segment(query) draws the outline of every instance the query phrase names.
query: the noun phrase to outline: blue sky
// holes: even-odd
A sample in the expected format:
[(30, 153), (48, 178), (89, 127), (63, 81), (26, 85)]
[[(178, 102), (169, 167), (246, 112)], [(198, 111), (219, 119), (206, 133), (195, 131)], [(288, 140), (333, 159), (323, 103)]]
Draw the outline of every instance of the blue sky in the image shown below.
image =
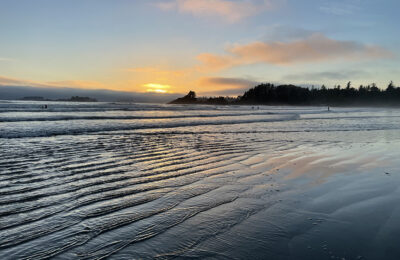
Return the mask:
[(345, 84), (350, 79), (354, 85), (376, 83), (384, 89), (390, 80), (400, 85), (400, 66), (399, 53), (400, 36), (396, 14), (400, 6), (400, 2), (393, 0), (341, 0), (337, 1), (295, 0), (126, 0), (34, 0), (0, 0), (0, 85), (24, 85), (56, 87), (100, 88), (140, 92), (183, 93), (191, 89), (203, 94), (239, 94), (245, 89), (259, 82), (325, 85)]

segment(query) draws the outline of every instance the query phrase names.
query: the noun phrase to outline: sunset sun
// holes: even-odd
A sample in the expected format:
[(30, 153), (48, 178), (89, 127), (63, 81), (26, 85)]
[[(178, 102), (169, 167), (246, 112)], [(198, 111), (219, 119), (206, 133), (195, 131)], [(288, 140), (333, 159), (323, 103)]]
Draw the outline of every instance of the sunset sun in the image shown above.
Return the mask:
[(153, 83), (149, 83), (144, 85), (142, 85), (146, 88), (146, 92), (161, 93), (161, 94), (166, 93), (168, 93), (168, 91), (171, 87), (172, 86), (159, 84)]

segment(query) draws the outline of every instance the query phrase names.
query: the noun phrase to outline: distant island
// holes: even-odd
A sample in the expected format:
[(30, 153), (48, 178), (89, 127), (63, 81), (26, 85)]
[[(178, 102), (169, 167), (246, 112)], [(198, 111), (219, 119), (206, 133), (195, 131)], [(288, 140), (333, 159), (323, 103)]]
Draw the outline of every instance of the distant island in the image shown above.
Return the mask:
[(48, 99), (43, 98), (45, 97), (37, 96), (29, 96), (21, 98), (21, 100), (30, 101), (48, 101)]
[(59, 99), (55, 101), (59, 101), (76, 102), (97, 102), (97, 100), (93, 98), (88, 97), (72, 96), (71, 98), (67, 99)]
[(27, 96), (29, 97), (24, 97), (20, 100), (33, 101), (55, 101), (74, 102), (97, 102), (97, 100), (93, 98), (88, 97), (72, 96), (71, 98), (67, 99), (45, 99), (44, 97), (38, 96)]
[(246, 91), (243, 95), (236, 97), (196, 97), (195, 91), (190, 91), (186, 96), (173, 100), (168, 104), (199, 104), (222, 105), (305, 105), (349, 106), (400, 106), (400, 87), (395, 87), (392, 81), (385, 90), (381, 90), (375, 84), (364, 86), (362, 85), (357, 89), (353, 87), (349, 81), (344, 89), (339, 85), (332, 88), (327, 88), (323, 85), (319, 88), (309, 88), (292, 85), (282, 85), (276, 86), (269, 83), (261, 84)]

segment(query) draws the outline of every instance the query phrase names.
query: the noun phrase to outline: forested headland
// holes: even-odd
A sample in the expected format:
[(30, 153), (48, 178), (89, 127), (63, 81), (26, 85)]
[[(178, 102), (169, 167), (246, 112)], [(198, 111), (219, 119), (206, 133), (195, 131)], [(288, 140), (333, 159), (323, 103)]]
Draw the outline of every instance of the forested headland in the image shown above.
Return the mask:
[(328, 88), (323, 85), (318, 88), (313, 87), (309, 88), (292, 85), (280, 85), (276, 86), (269, 83), (261, 84), (248, 90), (242, 95), (234, 98), (221, 96), (217, 97), (197, 97), (195, 92), (191, 91), (185, 96), (169, 103), (174, 104), (196, 104), (243, 105), (247, 104), (270, 105), (317, 105), (340, 106), (400, 106), (400, 87), (394, 86), (393, 82), (390, 82), (386, 89), (382, 90), (375, 84), (364, 86), (362, 85), (357, 88), (353, 87), (350, 81), (344, 88), (339, 85), (332, 88)]

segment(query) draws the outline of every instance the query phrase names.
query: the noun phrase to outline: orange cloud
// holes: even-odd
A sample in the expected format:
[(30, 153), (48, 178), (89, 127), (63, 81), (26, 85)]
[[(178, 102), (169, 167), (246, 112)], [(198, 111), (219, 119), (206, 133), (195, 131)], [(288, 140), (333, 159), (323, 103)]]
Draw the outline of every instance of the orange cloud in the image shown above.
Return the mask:
[(270, 1), (264, 0), (262, 4), (256, 4), (250, 1), (240, 1), (218, 0), (175, 0), (168, 2), (161, 2), (155, 5), (164, 10), (176, 10), (182, 13), (188, 13), (195, 16), (200, 17), (207, 17), (214, 16), (222, 18), (228, 22), (233, 23), (240, 21), (246, 18), (257, 14), (263, 11), (270, 9), (272, 5)]
[(45, 84), (33, 81), (23, 80), (12, 78), (0, 76), (0, 85), (15, 86), (45, 86)]
[(29, 80), (18, 79), (0, 76), (0, 85), (13, 86), (24, 86), (45, 87), (66, 87), (87, 88), (93, 88), (97, 89), (104, 88), (107, 87), (98, 82), (92, 81), (69, 80), (65, 81), (42, 82), (41, 82)]
[(227, 54), (223, 55), (216, 55), (207, 53), (201, 54), (196, 58), (202, 63), (202, 68), (209, 69), (218, 70), (240, 65), (245, 65), (261, 63), (280, 65), (289, 65), (297, 63), (308, 63), (329, 61), (338, 60), (350, 60), (371, 59), (392, 57), (392, 53), (378, 46), (368, 45), (350, 41), (340, 41), (331, 39), (321, 34), (314, 34), (306, 38), (290, 42), (255, 42), (243, 45), (235, 45), (227, 49)]
[(212, 70), (218, 70), (233, 66), (234, 66), (236, 62), (233, 57), (226, 55), (225, 56), (221, 55), (216, 55), (208, 53), (204, 53), (197, 56), (197, 60), (198, 60), (203, 64), (200, 66), (198, 66), (198, 71), (201, 71), (206, 72)]
[(98, 89), (105, 88), (105, 85), (99, 82), (93, 81), (73, 80), (68, 80), (64, 81), (58, 81), (46, 82), (45, 84), (50, 86), (61, 87), (72, 87), (85, 88)]

